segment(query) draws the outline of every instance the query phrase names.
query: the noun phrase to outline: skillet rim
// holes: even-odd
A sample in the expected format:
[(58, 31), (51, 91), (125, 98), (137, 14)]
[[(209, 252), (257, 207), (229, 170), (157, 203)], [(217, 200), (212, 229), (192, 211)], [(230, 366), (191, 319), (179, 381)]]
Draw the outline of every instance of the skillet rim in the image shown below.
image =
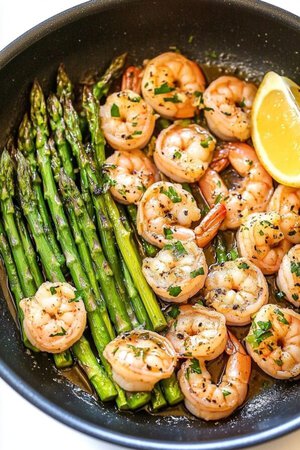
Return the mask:
[[(222, 450), (239, 449), (263, 443), (285, 435), (300, 428), (300, 416), (281, 425), (266, 431), (246, 434), (237, 438), (228, 438), (216, 441), (193, 443), (182, 442), (178, 443), (174, 441), (163, 442), (158, 440), (143, 439), (108, 430), (101, 426), (92, 425), (87, 421), (80, 419), (75, 415), (70, 413), (66, 414), (64, 409), (55, 405), (52, 401), (48, 400), (36, 391), (7, 365), (0, 361), (0, 377), (25, 399), (45, 413), (62, 423), (76, 430), (91, 436), (117, 445), (144, 450), (150, 449), (157, 450)], [(104, 11), (111, 8), (115, 8), (123, 2), (132, 3), (138, 0), (91, 0), (75, 6), (53, 16), (35, 26), (17, 38), (0, 51), (0, 71), (4, 68), (9, 62), (29, 47), (50, 33), (55, 31), (66, 25), (74, 22), (81, 17), (100, 11)], [(282, 21), (285, 25), (300, 31), (299, 17), (285, 10), (258, 0), (212, 0), (216, 3), (235, 4), (242, 8), (255, 10), (257, 14), (268, 15), (275, 19)]]

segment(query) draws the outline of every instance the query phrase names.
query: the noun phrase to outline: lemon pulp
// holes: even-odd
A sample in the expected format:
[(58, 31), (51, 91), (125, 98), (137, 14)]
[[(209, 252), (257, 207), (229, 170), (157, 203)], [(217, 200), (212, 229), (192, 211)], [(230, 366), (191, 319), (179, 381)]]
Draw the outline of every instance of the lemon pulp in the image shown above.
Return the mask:
[[(274, 167), (282, 172), (292, 175), (299, 175), (300, 159), (300, 113), (297, 107), (291, 107), (291, 104), (281, 90), (273, 90), (268, 93), (262, 101), (258, 112), (256, 121), (261, 143), (263, 146), (267, 157), (271, 160)], [(299, 90), (295, 87), (290, 87), (291, 91), (296, 101), (300, 103), (300, 95)]]

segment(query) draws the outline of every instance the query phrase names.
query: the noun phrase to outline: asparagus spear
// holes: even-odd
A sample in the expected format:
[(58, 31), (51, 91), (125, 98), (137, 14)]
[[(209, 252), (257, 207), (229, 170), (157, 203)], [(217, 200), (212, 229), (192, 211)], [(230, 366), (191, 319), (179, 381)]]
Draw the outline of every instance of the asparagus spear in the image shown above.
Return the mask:
[(37, 171), (37, 164), (35, 156), (34, 135), (34, 130), (27, 114), (25, 114), (19, 128), (18, 139), (18, 148), (28, 160), (32, 170), (33, 178), (33, 187), (37, 199), (38, 209), (43, 222), (43, 227), (48, 240), (58, 261), (62, 268), (65, 264), (65, 259), (59, 247), (52, 226), (50, 216), (47, 209), (41, 185), (41, 180)]
[(99, 241), (96, 232), (95, 227), (87, 212), (79, 191), (74, 182), (66, 175), (64, 171), (61, 171), (59, 178), (59, 187), (65, 199), (73, 210), (78, 220), (81, 229), (91, 253), (91, 256), (95, 264), (101, 287), (111, 318), (116, 328), (119, 333), (131, 330), (131, 324), (124, 304), (119, 296), (114, 283), (113, 274), (105, 258)]
[(74, 167), (73, 169), (72, 157), (70, 147), (66, 139), (65, 128), (65, 123), (63, 117), (63, 112), (62, 107), (58, 99), (54, 94), (50, 94), (47, 100), (47, 108), (49, 116), (50, 124), (59, 155), (61, 159), (64, 169), (69, 177), (75, 180)]
[(86, 204), (89, 215), (93, 217), (94, 212), (92, 199), (90, 194), (88, 181), (86, 173), (81, 163), (80, 156), (80, 149), (82, 145), (82, 137), (80, 128), (79, 123), (79, 117), (73, 106), (71, 99), (65, 97), (63, 100), (64, 119), (66, 126), (66, 137), (72, 149), (73, 154), (77, 160), (78, 165), (80, 169), (80, 179), (82, 196)]
[[(149, 257), (153, 257), (157, 254), (158, 250), (158, 248), (148, 242), (143, 238), (139, 236), (139, 240), (141, 241), (142, 247), (145, 255)], [(137, 209), (136, 205), (132, 204), (127, 206), (127, 210), (131, 219), (131, 220), (136, 232)]]
[(215, 237), (215, 249), (217, 262), (220, 264), (227, 261), (226, 247), (225, 244), (223, 237), (219, 234)]
[(74, 95), (73, 90), (73, 86), (71, 81), (67, 73), (66, 72), (64, 64), (60, 64), (57, 75), (57, 96), (60, 100), (64, 97), (73, 100)]
[(23, 220), (22, 215), (20, 210), (16, 208), (15, 213), (15, 217), (19, 233), (22, 243), (26, 256), (29, 266), (30, 270), (36, 284), (36, 286), (40, 286), (44, 280), (37, 260), (36, 255), (32, 242), (25, 224)]
[(13, 167), (10, 156), (5, 148), (1, 155), (0, 164), (1, 202), (1, 209), (4, 226), (12, 252), (13, 257), (19, 277), (22, 290), (26, 297), (30, 297), (35, 294), (37, 287), (29, 270), (26, 257), (18, 230), (16, 224), (14, 215), (15, 211), (12, 199), (14, 195), (13, 174)]
[(90, 347), (88, 340), (83, 336), (82, 336), (80, 340), (75, 343), (72, 348), (73, 351), (78, 360), (80, 365), (84, 370), (95, 389), (97, 393), (102, 401), (107, 401), (111, 400), (115, 398), (117, 393), (114, 384), (108, 377), (105, 371), (98, 363)]
[(65, 278), (61, 270), (60, 265), (55, 256), (48, 241), (45, 236), (42, 224), (42, 220), (39, 214), (35, 195), (32, 188), (30, 167), (27, 161), (21, 152), (17, 151), (16, 155), (17, 165), (17, 174), (20, 198), (23, 211), (26, 217), (39, 254), (48, 280), (64, 282)]
[[(117, 287), (121, 295), (125, 302), (128, 302), (119, 255), (116, 248), (113, 230), (106, 208), (104, 198), (101, 196), (97, 198), (94, 196), (93, 190), (91, 193), (93, 197), (94, 205), (96, 212), (97, 222), (99, 230), (105, 253), (113, 271), (115, 278)], [(89, 89), (85, 87), (83, 91), (83, 108), (86, 114), (91, 137), (92, 146), (96, 156), (96, 162), (105, 161), (105, 140), (102, 132), (100, 128), (100, 121), (99, 104)], [(84, 154), (83, 150), (81, 148), (80, 156), (81, 162), (85, 168), (88, 161)], [(93, 174), (94, 181), (97, 182), (96, 174)], [(102, 169), (99, 162), (98, 169)]]
[[(105, 304), (105, 302), (99, 287), (89, 250), (85, 242), (77, 220), (77, 218), (72, 208), (68, 205), (66, 205), (68, 215), (75, 242), (77, 246), (80, 257), (83, 264), (91, 286), (96, 297), (98, 306), (111, 339), (115, 338), (115, 333), (110, 321)], [(48, 142), (51, 155), (51, 164), (55, 180), (58, 182), (60, 170), (61, 170), (61, 163), (52, 140), (50, 138)]]
[(127, 55), (127, 53), (123, 53), (115, 58), (111, 63), (107, 70), (105, 72), (103, 76), (94, 84), (93, 89), (93, 94), (98, 101), (105, 95), (107, 95), (110, 86), (113, 80), (119, 77), (124, 66)]

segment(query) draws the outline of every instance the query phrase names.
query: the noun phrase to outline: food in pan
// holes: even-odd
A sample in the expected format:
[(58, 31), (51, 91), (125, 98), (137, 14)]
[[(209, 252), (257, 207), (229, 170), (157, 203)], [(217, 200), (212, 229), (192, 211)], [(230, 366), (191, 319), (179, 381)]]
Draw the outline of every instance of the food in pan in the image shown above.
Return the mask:
[[(80, 91), (75, 89), (63, 66), (59, 68), (55, 90), (46, 100), (39, 82), (33, 82), (29, 106), (14, 138), (9, 139), (0, 159), (0, 250), (10, 290), (16, 306), (24, 347), (33, 352), (49, 352), (58, 370), (67, 371), (75, 364), (79, 365), (102, 402), (114, 401), (119, 410), (134, 410), (145, 407), (154, 412), (182, 403), (191, 414), (206, 421), (227, 418), (246, 401), (251, 380), (251, 365), (259, 373), (278, 379), (295, 379), (300, 373), (300, 316), (296, 310), (300, 303), (299, 206), (300, 184), (291, 159), (283, 164), (277, 142), (283, 132), (286, 140), (285, 152), (295, 153), (300, 124), (297, 97), (299, 89), (293, 82), (273, 73), (267, 74), (260, 86), (227, 74), (209, 81), (200, 65), (177, 52), (166, 52), (147, 61), (141, 66), (126, 66), (126, 54), (115, 58), (104, 74), (89, 85), (82, 83)], [(213, 372), (216, 362), (224, 368), (218, 376)], [(279, 134), (277, 126), (281, 119), (283, 126)]]

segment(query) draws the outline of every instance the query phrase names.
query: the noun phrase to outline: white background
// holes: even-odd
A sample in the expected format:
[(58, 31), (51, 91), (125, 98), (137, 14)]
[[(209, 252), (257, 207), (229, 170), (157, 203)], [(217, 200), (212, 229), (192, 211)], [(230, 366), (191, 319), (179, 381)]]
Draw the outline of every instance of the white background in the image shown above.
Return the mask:
[[(56, 448), (67, 450), (75, 449), (90, 450), (116, 450), (120, 448), (88, 437), (61, 424), (38, 410), (22, 398), (0, 379), (0, 450), (15, 450), (21, 447), (27, 450), (52, 450)], [(57, 13), (82, 2), (73, 0), (0, 0), (0, 49), (24, 32), (40, 22)], [(280, 450), (284, 449), (299, 450), (300, 446), (300, 430), (285, 437), (264, 445), (256, 447), (256, 450)], [(300, 0), (273, 0), (268, 2), (286, 9), (300, 16)]]

